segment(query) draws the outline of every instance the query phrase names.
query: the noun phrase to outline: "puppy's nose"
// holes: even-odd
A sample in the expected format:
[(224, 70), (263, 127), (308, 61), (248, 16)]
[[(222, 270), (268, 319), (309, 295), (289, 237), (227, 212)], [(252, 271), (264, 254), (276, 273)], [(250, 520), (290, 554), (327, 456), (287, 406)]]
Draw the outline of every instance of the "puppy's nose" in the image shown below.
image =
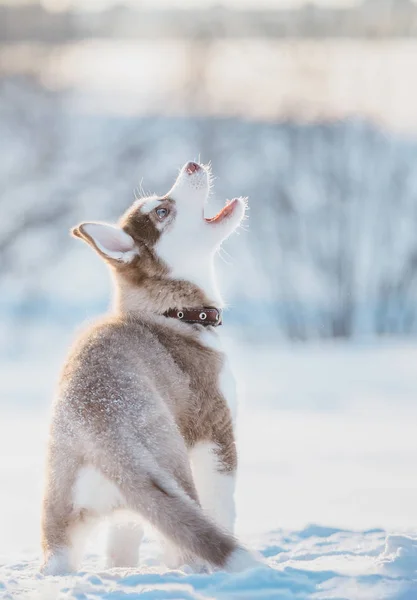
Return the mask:
[(201, 169), (200, 165), (194, 162), (188, 162), (186, 166), (186, 169), (187, 173), (192, 174), (196, 172)]

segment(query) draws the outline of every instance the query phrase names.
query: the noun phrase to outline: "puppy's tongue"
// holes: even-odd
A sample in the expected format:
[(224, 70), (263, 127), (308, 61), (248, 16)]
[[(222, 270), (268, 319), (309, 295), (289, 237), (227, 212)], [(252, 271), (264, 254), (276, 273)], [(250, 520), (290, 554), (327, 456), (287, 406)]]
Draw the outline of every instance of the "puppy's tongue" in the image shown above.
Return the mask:
[(225, 205), (214, 217), (210, 218), (205, 218), (206, 222), (210, 223), (214, 223), (219, 222), (221, 221), (232, 213), (236, 205), (237, 201), (236, 199), (234, 200), (228, 200)]

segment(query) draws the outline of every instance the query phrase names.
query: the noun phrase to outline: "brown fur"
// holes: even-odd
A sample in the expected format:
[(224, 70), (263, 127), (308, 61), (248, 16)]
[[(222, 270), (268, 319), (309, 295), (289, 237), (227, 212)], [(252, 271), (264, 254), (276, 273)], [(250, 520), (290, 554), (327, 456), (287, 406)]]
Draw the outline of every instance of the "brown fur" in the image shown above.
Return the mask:
[[(117, 289), (116, 312), (87, 329), (74, 344), (62, 372), (56, 401), (54, 405), (48, 456), (48, 474), (44, 500), (42, 526), (45, 563), (64, 548), (70, 547), (75, 533), (107, 512), (127, 508), (139, 513), (184, 550), (217, 566), (224, 566), (233, 552), (239, 548), (234, 538), (209, 520), (201, 510), (188, 459), (188, 451), (200, 442), (212, 443), (217, 455), (219, 472), (232, 473), (236, 470), (237, 460), (231, 413), (219, 387), (219, 377), (225, 358), (222, 353), (204, 344), (201, 335), (204, 329), (201, 325), (191, 325), (161, 316), (168, 309), (215, 305), (199, 287), (187, 281), (170, 278), (168, 266), (157, 257), (156, 245), (165, 228), (172, 226), (176, 210), (175, 202), (164, 196), (158, 206), (169, 207), (169, 219), (160, 224), (155, 212), (141, 211), (141, 204), (135, 203), (121, 219), (120, 226), (134, 241), (138, 253), (127, 262), (106, 256), (82, 224), (75, 228), (73, 234), (84, 239), (106, 260), (112, 270)], [(95, 469), (120, 491), (120, 495), (99, 511), (74, 504), (74, 485), (81, 467), (89, 465)]]
[[(122, 291), (133, 290), (135, 295), (134, 304), (137, 309), (147, 310), (148, 306), (152, 307), (152, 311), (161, 314), (170, 309), (190, 308), (196, 306), (208, 306), (213, 305), (213, 299), (207, 297), (201, 289), (189, 282), (170, 278), (168, 268), (159, 259), (153, 248), (162, 234), (157, 228), (152, 215), (140, 213), (140, 204), (133, 204), (122, 217), (119, 222), (121, 228), (134, 239), (139, 250), (139, 255), (129, 263), (125, 264), (108, 259), (94, 244), (92, 240), (81, 226), (73, 228), (72, 232), (74, 236), (84, 239), (93, 246), (100, 256), (106, 260), (112, 269), (117, 289)], [(117, 298), (118, 308), (122, 310), (132, 308), (124, 302), (123, 294)], [(175, 215), (175, 211), (169, 198), (164, 197), (160, 199), (162, 207), (169, 206)]]
[[(220, 467), (224, 472), (235, 471), (237, 459), (231, 415), (226, 403), (215, 383), (223, 360), (221, 354), (202, 345), (195, 330), (201, 327), (184, 325), (161, 317), (145, 320), (130, 315), (105, 319), (92, 328), (77, 341), (62, 374), (59, 399), (55, 406), (49, 458), (49, 470), (52, 475), (48, 483), (43, 512), (43, 546), (45, 555), (68, 541), (69, 529), (80, 521), (93, 521), (99, 515), (75, 513), (70, 500), (77, 469), (84, 464), (93, 464), (111, 480), (117, 481), (119, 465), (125, 470), (133, 460), (114, 428), (115, 421), (120, 421), (118, 430), (128, 429), (131, 442), (148, 438), (141, 422), (142, 404), (150, 393), (156, 393), (169, 410), (157, 416), (160, 422), (156, 429), (162, 433), (155, 442), (165, 450), (158, 454), (153, 447), (146, 449), (157, 456), (158, 466), (170, 474), (190, 499), (199, 502), (190, 471), (183, 466), (183, 453), (176, 458), (170, 451), (170, 437), (178, 443), (181, 437), (188, 449), (201, 441), (212, 441), (217, 445)], [(187, 536), (183, 541), (186, 548), (214, 564), (222, 565), (235, 547), (232, 537), (198, 519), (198, 513), (195, 517), (202, 545), (198, 547)], [(174, 504), (178, 504), (177, 493), (166, 490), (164, 484), (151, 479), (148, 485), (142, 476), (136, 481), (132, 471), (131, 481), (122, 487), (130, 508), (138, 511), (161, 529), (160, 519), (136, 503), (145, 485), (160, 509), (167, 503), (163, 496), (175, 494)], [(92, 453), (97, 439), (103, 440), (103, 453)], [(123, 374), (127, 369), (133, 373), (128, 382)], [(192, 505), (186, 511), (192, 525)], [(166, 508), (165, 514), (173, 511), (172, 501)], [(162, 532), (169, 537), (174, 532), (169, 528)], [(175, 508), (176, 518), (181, 514), (180, 505)], [(113, 466), (108, 460), (109, 455), (114, 459)], [(185, 327), (191, 331), (181, 331)]]
[[(66, 409), (72, 408), (77, 416), (97, 427), (98, 431), (111, 424), (115, 411), (131, 409), (122, 397), (120, 376), (117, 370), (127, 361), (135, 371), (152, 381), (158, 393), (170, 409), (179, 430), (189, 448), (201, 441), (211, 441), (221, 445), (224, 470), (236, 469), (236, 461), (232, 422), (230, 411), (216, 384), (223, 360), (222, 353), (202, 345), (196, 333), (202, 327), (185, 325), (190, 331), (182, 331), (183, 325), (161, 316), (147, 319), (121, 315), (104, 319), (79, 338), (62, 373), (61, 387), (66, 397)], [(109, 389), (116, 390), (121, 403), (113, 404), (107, 400)], [(96, 381), (98, 368), (104, 376), (104, 380)], [(83, 401), (79, 400), (78, 387), (82, 385)], [(118, 368), (111, 366), (113, 360)], [(102, 395), (103, 401), (98, 400)]]

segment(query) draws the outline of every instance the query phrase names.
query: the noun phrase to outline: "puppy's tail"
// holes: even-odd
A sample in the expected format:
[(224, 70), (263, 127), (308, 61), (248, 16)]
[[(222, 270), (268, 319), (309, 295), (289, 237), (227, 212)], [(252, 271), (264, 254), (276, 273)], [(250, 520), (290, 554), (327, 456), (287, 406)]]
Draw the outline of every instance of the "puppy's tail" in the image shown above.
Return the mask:
[(161, 470), (147, 449), (142, 447), (140, 465), (136, 459), (134, 467), (124, 464), (123, 471), (116, 476), (121, 490), (126, 498), (128, 507), (138, 512), (166, 537), (179, 547), (206, 561), (215, 567), (230, 571), (239, 571), (259, 565), (259, 561), (247, 550), (238, 544), (234, 537), (214, 524), (204, 513), (200, 506), (182, 490), (173, 477)]

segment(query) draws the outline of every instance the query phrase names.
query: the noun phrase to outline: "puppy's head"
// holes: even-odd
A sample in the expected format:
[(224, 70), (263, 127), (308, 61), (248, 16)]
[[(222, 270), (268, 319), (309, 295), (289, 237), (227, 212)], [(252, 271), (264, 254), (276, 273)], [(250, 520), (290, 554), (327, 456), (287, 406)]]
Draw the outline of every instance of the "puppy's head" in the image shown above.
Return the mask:
[(206, 263), (225, 239), (238, 227), (245, 215), (246, 203), (244, 199), (238, 198), (227, 202), (214, 218), (204, 218), (204, 208), (210, 191), (210, 171), (208, 167), (189, 161), (183, 167), (170, 191), (162, 197), (153, 196), (137, 200), (123, 216), (117, 226), (104, 223), (92, 222), (82, 223), (72, 230), (73, 235), (81, 238), (90, 244), (107, 263), (120, 272), (128, 270), (132, 274), (132, 268), (145, 275), (157, 274), (175, 278), (177, 273), (183, 273), (185, 265), (201, 261)]

